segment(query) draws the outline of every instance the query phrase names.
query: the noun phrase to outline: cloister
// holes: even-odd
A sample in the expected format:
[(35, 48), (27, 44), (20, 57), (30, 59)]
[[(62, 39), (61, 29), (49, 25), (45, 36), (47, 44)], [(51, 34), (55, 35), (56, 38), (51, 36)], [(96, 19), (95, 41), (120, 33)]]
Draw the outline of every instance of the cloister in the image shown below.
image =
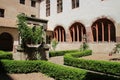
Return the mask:
[[(97, 20), (92, 24), (91, 28), (92, 38), (92, 42), (116, 42), (116, 31), (114, 23), (110, 20), (106, 18), (102, 18)], [(83, 24), (79, 22), (76, 22), (70, 26), (69, 31), (71, 42), (80, 42), (84, 39), (82, 39), (87, 32), (86, 33), (86, 28)], [(57, 41), (61, 42), (65, 42), (66, 40), (66, 32), (64, 28), (65, 27), (60, 26), (56, 26), (58, 27), (55, 27), (54, 32), (54, 39), (55, 37)]]

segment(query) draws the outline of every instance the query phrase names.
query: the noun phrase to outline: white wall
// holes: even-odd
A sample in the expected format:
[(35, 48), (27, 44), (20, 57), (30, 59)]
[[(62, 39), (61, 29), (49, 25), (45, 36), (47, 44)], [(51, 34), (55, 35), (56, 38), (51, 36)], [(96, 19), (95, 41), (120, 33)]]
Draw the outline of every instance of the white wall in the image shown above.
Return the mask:
[(40, 7), (40, 18), (46, 19), (49, 20), (48, 25), (48, 30), (54, 30), (54, 29), (57, 25), (61, 25), (66, 29), (64, 30), (68, 30), (72, 23), (74, 23), (76, 21), (81, 22), (86, 27), (90, 27), (94, 21), (98, 19), (98, 18), (105, 17), (106, 17), (111, 20), (115, 21), (115, 24), (120, 23), (120, 0), (103, 0), (105, 1), (97, 0), (80, 0), (80, 3), (79, 8), (72, 9), (71, 4), (71, 0), (63, 0), (63, 12), (59, 13), (57, 13), (57, 0), (50, 0), (51, 6), (50, 5), (51, 11), (49, 12), (51, 12), (49, 17), (46, 17), (46, 6), (45, 1), (47, 0), (45, 0), (41, 2)]

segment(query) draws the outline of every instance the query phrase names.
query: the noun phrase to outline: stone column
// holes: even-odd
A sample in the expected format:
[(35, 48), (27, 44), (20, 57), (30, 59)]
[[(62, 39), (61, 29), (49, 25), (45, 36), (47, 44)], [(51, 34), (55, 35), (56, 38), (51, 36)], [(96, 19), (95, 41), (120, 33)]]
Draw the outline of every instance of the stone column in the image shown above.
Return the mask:
[(65, 38), (64, 34), (64, 30), (62, 30), (62, 40), (64, 43), (64, 36)]
[(93, 30), (94, 27), (95, 31), (96, 29), (94, 25), (93, 27), (92, 26), (90, 32), (91, 30), (91, 42), (94, 42)]
[(68, 42), (72, 42), (72, 38), (71, 33), (72, 29), (69, 29), (66, 33), (66, 41)]
[(75, 41), (75, 31), (74, 27), (72, 28), (73, 34), (73, 41)]
[(58, 31), (56, 29), (56, 39), (58, 42)]
[(79, 42), (80, 41), (79, 38), (79, 26), (77, 24), (77, 41)]
[(81, 40), (83, 43), (83, 27), (81, 25)]
[(54, 37), (56, 40), (56, 31), (54, 31)]
[(110, 33), (111, 35), (110, 28), (110, 24), (108, 24), (108, 39), (109, 43), (111, 40), (111, 36)]
[(102, 42), (104, 42), (104, 25), (102, 21)]
[(61, 43), (61, 29), (59, 27), (59, 40)]
[(92, 31), (93, 27), (86, 27), (86, 30), (87, 42), (94, 42), (93, 32)]
[(96, 42), (98, 42), (98, 25), (96, 23)]

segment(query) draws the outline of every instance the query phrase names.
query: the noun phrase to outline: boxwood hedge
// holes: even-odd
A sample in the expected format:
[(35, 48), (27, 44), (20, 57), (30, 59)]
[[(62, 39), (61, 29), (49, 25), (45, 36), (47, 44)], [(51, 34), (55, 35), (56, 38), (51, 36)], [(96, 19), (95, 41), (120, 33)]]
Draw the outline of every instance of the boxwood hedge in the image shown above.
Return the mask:
[(0, 52), (0, 59), (10, 59), (11, 61), (12, 57), (12, 53), (1, 51)]
[(63, 66), (61, 65), (59, 65), (45, 61), (40, 61), (42, 60), (36, 61), (21, 61), (5, 60), (1, 60), (0, 63), (0, 67), (1, 71), (0, 72), (13, 73), (26, 73), (37, 72), (41, 72), (50, 76), (51, 77), (52, 77), (56, 80), (84, 80), (87, 73), (87, 71), (75, 68)]
[(77, 51), (79, 50), (65, 50), (63, 51), (50, 51), (49, 54), (50, 57), (58, 56), (62, 56), (66, 54), (67, 53), (79, 52)]
[(83, 70), (76, 68), (64, 66), (55, 64), (50, 62), (44, 61), (38, 60), (40, 61), (22, 61), (6, 60), (0, 60), (0, 73), (25, 73), (40, 72), (45, 74), (49, 76), (54, 78), (56, 80), (120, 80), (120, 78), (118, 78), (106, 75), (99, 74), (93, 73), (91, 73), (85, 70)]
[[(64, 66), (55, 64), (50, 62), (38, 60), (34, 61), (35, 60), (31, 61), (23, 61), (7, 60), (0, 60), (0, 73), (28, 73), (37, 72), (41, 72), (49, 76), (54, 78), (56, 80), (120, 80), (120, 78), (112, 76), (102, 74), (98, 74), (84, 70), (80, 69), (77, 69), (80, 68), (84, 68), (92, 70), (92, 68), (99, 69), (99, 65), (98, 67), (94, 65), (94, 61), (92, 60), (89, 62), (88, 60), (80, 59), (76, 59), (79, 57), (89, 55), (93, 52), (90, 50), (89, 50), (82, 52), (78, 52), (76, 51), (72, 53), (68, 51), (67, 51), (62, 55), (67, 54), (64, 56), (65, 62), (66, 65), (70, 65), (72, 66), (79, 67), (77, 68), (76, 68)], [(89, 69), (89, 66), (93, 66), (91, 67)], [(58, 53), (54, 54), (56, 55), (57, 54), (58, 56)], [(100, 67), (101, 71), (103, 70)], [(69, 52), (69, 54), (66, 53)], [(114, 67), (116, 67), (115, 65)]]
[(80, 58), (80, 57), (88, 55), (89, 55), (93, 52), (90, 50), (86, 50), (88, 51), (79, 52), (68, 54), (67, 53), (64, 57), (64, 64), (66, 65), (73, 66), (79, 68), (90, 70), (104, 73), (109, 74), (120, 76), (120, 62), (114, 62), (104, 61), (92, 60), (88, 60)]

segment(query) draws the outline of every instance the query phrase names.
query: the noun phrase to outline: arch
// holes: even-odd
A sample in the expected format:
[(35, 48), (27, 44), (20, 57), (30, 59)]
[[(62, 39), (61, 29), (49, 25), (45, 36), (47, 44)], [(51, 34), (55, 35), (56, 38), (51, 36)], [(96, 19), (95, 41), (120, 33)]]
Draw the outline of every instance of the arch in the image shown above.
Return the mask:
[(13, 37), (11, 36), (12, 35), (6, 32), (2, 32), (4, 33), (0, 34), (0, 50), (7, 51), (12, 51), (13, 49)]
[(61, 26), (57, 26), (54, 30), (54, 38), (59, 42), (65, 42), (66, 40), (65, 29)]
[(73, 24), (72, 24), (70, 28), (69, 28), (71, 39), (72, 42), (77, 41), (79, 42), (83, 40), (83, 36), (86, 34), (86, 30), (83, 24), (82, 24), (78, 22), (77, 22)]
[(96, 42), (116, 42), (116, 30), (113, 22), (110, 20), (106, 18), (103, 18), (96, 20), (92, 25), (91, 27), (93, 36), (93, 41)]

